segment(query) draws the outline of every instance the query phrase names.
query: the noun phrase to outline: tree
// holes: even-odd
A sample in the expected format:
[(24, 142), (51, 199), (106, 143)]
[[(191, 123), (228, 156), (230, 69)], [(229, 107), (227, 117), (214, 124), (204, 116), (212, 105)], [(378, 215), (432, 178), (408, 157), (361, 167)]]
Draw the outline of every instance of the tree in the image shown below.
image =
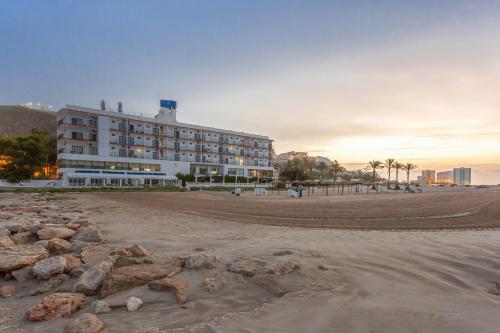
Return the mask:
[(394, 167), (395, 159), (391, 158), (389, 158), (385, 160), (385, 166), (388, 170), (387, 191), (388, 190), (389, 190), (390, 181), (391, 173), (391, 169)]
[(336, 160), (332, 161), (331, 172), (333, 179), (335, 185), (337, 179), (339, 175), (345, 171), (345, 168), (340, 165), (340, 163)]
[(407, 174), (407, 180), (406, 189), (409, 189), (410, 181), (409, 183), (410, 173), (411, 171), (417, 168), (417, 165), (410, 163), (405, 163), (402, 168)]
[(33, 129), (29, 135), (10, 138), (0, 138), (0, 154), (2, 161), (2, 167), (0, 171), (0, 178), (4, 178), (11, 182), (17, 182), (35, 177), (44, 178), (52, 177), (56, 169), (57, 151), (56, 152), (57, 143), (56, 138), (52, 136), (47, 132)]
[(281, 176), (289, 180), (304, 180), (306, 176), (305, 173), (305, 165), (304, 160), (300, 159), (294, 159), (287, 161), (287, 162), (281, 171)]
[(384, 167), (382, 162), (377, 160), (373, 160), (369, 162), (367, 167), (371, 169), (372, 171), (372, 179), (374, 183), (376, 179), (376, 171), (377, 169), (381, 169)]
[(396, 171), (396, 190), (399, 190), (400, 187), (399, 186), (398, 178), (399, 174), (399, 169), (400, 171), (403, 167), (403, 164), (397, 161), (394, 164), (394, 168)]
[(321, 174), (324, 174), (327, 169), (328, 171), (328, 166), (325, 162), (321, 161), (318, 166), (318, 168)]

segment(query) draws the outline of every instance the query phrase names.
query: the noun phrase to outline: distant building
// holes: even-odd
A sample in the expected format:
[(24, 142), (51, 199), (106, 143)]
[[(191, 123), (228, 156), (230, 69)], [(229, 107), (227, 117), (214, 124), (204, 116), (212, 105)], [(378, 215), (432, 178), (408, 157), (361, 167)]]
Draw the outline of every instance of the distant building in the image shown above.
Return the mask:
[(307, 152), (301, 152), (291, 151), (289, 152), (283, 153), (276, 155), (276, 161), (287, 162), (285, 161), (296, 159), (301, 159), (309, 156)]
[(322, 164), (327, 168), (331, 167), (332, 163), (332, 162), (329, 158), (320, 156), (316, 156), (318, 157), (314, 157), (315, 161), (315, 168), (317, 171), (321, 171), (322, 165)]
[(436, 179), (435, 176), (435, 170), (423, 170), (422, 173), (422, 185), (430, 185), (434, 184)]
[(471, 185), (471, 168), (467, 168), (461, 167), (459, 168), (454, 168), (453, 171), (453, 179), (455, 184), (460, 185)]
[(453, 184), (454, 182), (454, 180), (453, 171), (444, 171), (442, 172), (438, 172), (436, 178), (436, 182), (439, 184)]

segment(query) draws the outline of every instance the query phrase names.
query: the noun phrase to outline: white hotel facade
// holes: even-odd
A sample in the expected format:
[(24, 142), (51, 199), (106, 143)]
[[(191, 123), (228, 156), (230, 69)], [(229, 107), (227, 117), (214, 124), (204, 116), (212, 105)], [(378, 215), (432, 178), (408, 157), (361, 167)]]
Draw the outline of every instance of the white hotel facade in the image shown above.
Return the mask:
[(117, 112), (106, 108), (97, 109), (68, 105), (57, 112), (58, 127), (57, 125), (58, 170), (63, 186), (126, 186), (163, 185), (175, 183), (177, 173), (192, 174), (199, 180), (212, 181), (219, 176), (237, 176), (251, 178), (258, 181), (271, 180), (273, 172), (271, 164), (272, 152), (272, 140), (265, 136), (182, 123), (176, 120), (176, 101), (162, 101), (162, 106), (155, 117), (121, 112), (121, 104)]

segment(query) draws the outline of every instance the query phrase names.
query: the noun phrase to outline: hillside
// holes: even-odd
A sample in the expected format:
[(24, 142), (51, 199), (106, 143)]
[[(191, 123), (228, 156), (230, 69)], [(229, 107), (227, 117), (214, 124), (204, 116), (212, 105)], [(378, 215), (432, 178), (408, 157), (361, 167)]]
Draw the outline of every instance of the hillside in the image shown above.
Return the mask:
[(56, 112), (50, 111), (45, 111), (37, 110), (22, 106), (11, 106), (5, 105), (0, 107), (0, 137), (9, 136), (15, 136), (27, 134), (34, 128), (45, 129), (54, 135), (56, 135)]

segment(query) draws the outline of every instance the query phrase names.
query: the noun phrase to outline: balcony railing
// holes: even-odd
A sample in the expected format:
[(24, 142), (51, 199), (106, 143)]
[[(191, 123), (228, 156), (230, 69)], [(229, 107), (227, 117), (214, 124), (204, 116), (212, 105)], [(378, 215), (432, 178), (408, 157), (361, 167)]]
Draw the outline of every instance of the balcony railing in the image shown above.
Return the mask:
[(70, 154), (83, 155), (96, 155), (98, 154), (97, 149), (86, 149), (88, 148), (82, 149), (77, 149), (65, 148), (62, 148), (58, 149), (58, 154), (66, 153)]
[(97, 139), (84, 136), (80, 137), (74, 137), (62, 134), (59, 134), (57, 138), (59, 140), (67, 140), (82, 141), (97, 142)]

